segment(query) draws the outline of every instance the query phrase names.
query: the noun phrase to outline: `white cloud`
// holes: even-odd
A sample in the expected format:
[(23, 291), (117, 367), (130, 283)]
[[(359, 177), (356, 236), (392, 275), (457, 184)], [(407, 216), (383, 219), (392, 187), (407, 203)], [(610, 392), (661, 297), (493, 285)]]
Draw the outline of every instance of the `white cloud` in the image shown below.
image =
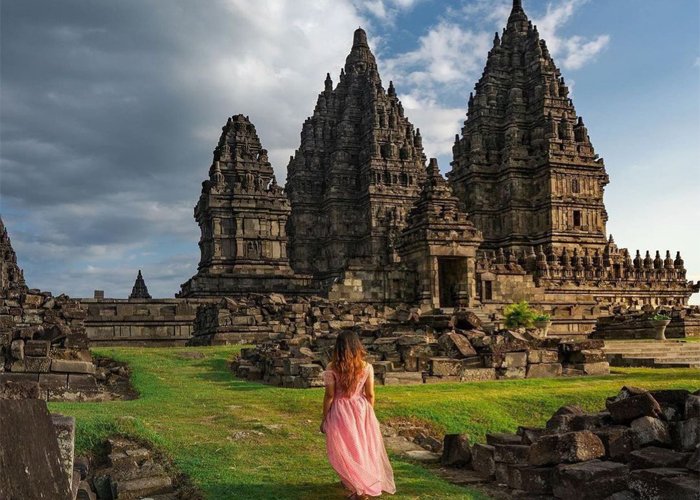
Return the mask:
[(399, 13), (409, 11), (418, 3), (423, 0), (355, 0), (354, 3), (358, 10), (364, 14), (368, 14), (376, 18), (383, 23), (392, 24)]
[(610, 36), (606, 34), (598, 35), (591, 39), (579, 35), (565, 36), (561, 34), (561, 30), (571, 19), (579, 7), (588, 2), (588, 0), (564, 0), (557, 3), (549, 3), (544, 15), (539, 18), (535, 17), (532, 21), (537, 27), (541, 37), (545, 40), (550, 51), (556, 62), (566, 69), (579, 69), (592, 60), (607, 46), (610, 40)]

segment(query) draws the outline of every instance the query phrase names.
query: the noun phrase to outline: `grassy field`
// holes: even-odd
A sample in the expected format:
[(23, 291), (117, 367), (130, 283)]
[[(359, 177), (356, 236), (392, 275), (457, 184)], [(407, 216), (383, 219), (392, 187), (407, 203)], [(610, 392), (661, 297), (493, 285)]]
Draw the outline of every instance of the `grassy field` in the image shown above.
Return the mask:
[[(51, 411), (74, 415), (77, 422), (76, 445), (79, 453), (95, 449), (108, 435), (119, 432), (147, 439), (169, 456), (210, 499), (288, 499), (299, 498), (332, 499), (344, 497), (334, 472), (326, 462), (323, 436), (318, 431), (322, 394), (322, 389), (304, 390), (281, 389), (234, 379), (227, 365), (238, 351), (237, 347), (212, 348), (103, 348), (95, 350), (96, 355), (108, 356), (129, 363), (133, 372), (133, 382), (141, 396), (138, 400), (101, 403), (51, 403)], [(475, 442), (481, 440), (486, 432), (514, 431), (518, 425), (542, 425), (557, 408), (565, 404), (577, 403), (591, 410), (602, 407), (605, 397), (614, 394), (623, 385), (628, 384), (651, 388), (680, 388), (697, 389), (700, 385), (700, 370), (666, 369), (626, 369), (607, 377), (500, 381), (464, 384), (377, 387), (377, 413), (380, 420), (401, 416), (414, 416), (431, 422), (446, 432), (467, 432)], [(396, 499), (457, 499), (480, 498), (476, 492), (448, 484), (423, 468), (392, 457), (398, 488)], [(188, 359), (183, 352), (203, 352), (204, 359)]]

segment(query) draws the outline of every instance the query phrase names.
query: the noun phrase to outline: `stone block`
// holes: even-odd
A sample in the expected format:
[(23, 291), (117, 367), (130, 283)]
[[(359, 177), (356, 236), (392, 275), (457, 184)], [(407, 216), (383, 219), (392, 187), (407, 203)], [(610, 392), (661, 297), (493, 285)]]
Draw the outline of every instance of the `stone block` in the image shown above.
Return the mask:
[(530, 449), (530, 445), (514, 444), (495, 444), (494, 458), (497, 463), (502, 463), (526, 465), (528, 464), (528, 457)]
[(487, 433), (486, 438), (487, 444), (492, 446), (499, 445), (519, 445), (523, 444), (521, 436), (517, 434), (503, 433)]
[(582, 371), (584, 375), (594, 376), (597, 375), (609, 375), (610, 373), (609, 363), (606, 361), (601, 362), (579, 363), (573, 364), (573, 368), (577, 370)]
[(172, 485), (172, 480), (169, 476), (163, 475), (123, 480), (113, 480), (111, 484), (112, 488), (112, 498), (142, 498), (162, 492), (170, 492)]
[(468, 436), (464, 434), (448, 434), (444, 436), (443, 444), (443, 448), (441, 460), (441, 464), (449, 467), (463, 467), (469, 464), (471, 461), (472, 456)]
[(522, 444), (530, 445), (548, 432), (546, 429), (540, 428), (518, 427), (517, 434), (522, 438)]
[(54, 372), (70, 373), (93, 374), (95, 373), (95, 366), (92, 362), (76, 360), (67, 360), (53, 359), (51, 366), (51, 371)]
[(569, 432), (574, 430), (572, 423), (575, 416), (584, 414), (584, 410), (579, 407), (574, 405), (570, 405), (559, 408), (555, 414), (547, 421), (546, 426), (547, 430), (554, 432)]
[(526, 374), (526, 369), (523, 367), (511, 367), (509, 368), (499, 369), (497, 373), (498, 373), (498, 378), (509, 379), (520, 379), (525, 378)]
[(638, 446), (662, 445), (671, 445), (671, 438), (668, 426), (665, 422), (657, 418), (649, 417), (641, 417), (631, 422), (631, 428), (635, 435), (635, 441)]
[(95, 378), (93, 375), (85, 374), (74, 374), (70, 373), (72, 374), (68, 374), (68, 389), (77, 391), (86, 392), (94, 392), (98, 390)]
[(689, 419), (697, 417), (700, 417), (700, 396), (696, 395), (689, 395), (684, 404), (684, 414), (683, 419)]
[(700, 478), (696, 475), (684, 475), (664, 479), (659, 482), (661, 489), (666, 498), (677, 500), (696, 500), (700, 499)]
[(537, 364), (528, 364), (527, 369), (526, 378), (542, 378), (557, 377), (562, 375), (562, 363), (539, 363)]
[(518, 489), (522, 490), (531, 495), (550, 495), (552, 492), (552, 487), (553, 475), (556, 469), (549, 467), (511, 466), (510, 470), (513, 471), (509, 475), (509, 480), (511, 475), (518, 476), (517, 481), (512, 481), (518, 485)]
[(635, 440), (635, 433), (629, 428), (625, 426), (611, 426), (591, 431), (598, 436), (604, 444), (606, 456), (613, 460), (620, 462), (627, 462), (629, 454), (637, 447)]
[(72, 484), (73, 474), (74, 454), (75, 432), (75, 418), (71, 416), (66, 416), (58, 414), (52, 414), (51, 417), (57, 437), (63, 470), (68, 482)]
[(675, 498), (666, 496), (665, 493), (668, 485), (664, 484), (664, 480), (685, 476), (688, 472), (687, 469), (677, 468), (652, 468), (650, 469), (641, 469), (630, 471), (629, 475), (628, 484), (629, 489), (635, 492), (643, 499), (656, 499)]
[(495, 476), (495, 450), (494, 446), (479, 443), (475, 443), (472, 448), (472, 467), (478, 472), (486, 476), (491, 477)]
[(590, 500), (604, 499), (617, 492), (626, 490), (629, 471), (625, 465), (615, 462), (608, 462), (597, 460), (591, 460), (586, 462), (567, 465), (561, 465), (557, 466), (552, 479), (552, 490), (555, 497), (563, 499)]
[(0, 465), (0, 499), (44, 499), (67, 500), (72, 498), (69, 481), (62, 466), (62, 458), (53, 423), (44, 401), (35, 399), (23, 400), (0, 400)]
[(18, 339), (11, 342), (10, 353), (12, 357), (16, 360), (24, 360), (24, 340)]
[(582, 462), (604, 457), (605, 453), (605, 448), (599, 437), (589, 431), (579, 431), (562, 434), (555, 434), (543, 436), (530, 446), (529, 453), (529, 464), (537, 466)]
[(663, 413), (659, 404), (648, 391), (643, 393), (619, 399), (608, 399), (606, 402), (606, 407), (615, 423), (628, 423), (638, 418), (646, 416), (657, 418), (661, 417)]
[(700, 445), (698, 445), (693, 453), (691, 454), (686, 466), (688, 469), (696, 472), (700, 472)]
[(26, 340), (24, 348), (24, 352), (25, 356), (38, 357), (45, 357), (49, 356), (50, 344), (48, 341), (42, 340)]
[(576, 364), (593, 364), (598, 363), (607, 362), (607, 359), (605, 355), (602, 350), (594, 350), (584, 349), (571, 353), (568, 357), (568, 362)]
[(632, 452), (629, 455), (629, 465), (630, 469), (667, 468), (685, 467), (689, 460), (691, 454), (687, 453), (677, 452), (669, 449), (653, 446), (649, 446)]
[(475, 381), (494, 380), (497, 378), (496, 371), (494, 368), (467, 368), (462, 371), (460, 379), (463, 381)]
[(528, 356), (527, 352), (508, 352), (504, 354), (503, 368), (525, 368), (527, 365), (527, 360)]
[(50, 369), (52, 362), (51, 357), (31, 357), (27, 356), (24, 360), (25, 372), (48, 373)]
[(672, 423), (671, 430), (671, 435), (674, 448), (684, 451), (693, 451), (700, 443), (700, 417), (694, 417), (692, 418)]

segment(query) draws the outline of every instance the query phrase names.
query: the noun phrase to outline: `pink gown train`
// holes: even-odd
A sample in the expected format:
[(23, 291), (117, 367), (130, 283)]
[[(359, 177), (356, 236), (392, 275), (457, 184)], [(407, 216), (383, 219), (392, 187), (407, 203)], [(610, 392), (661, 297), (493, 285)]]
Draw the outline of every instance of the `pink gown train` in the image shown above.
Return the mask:
[[(327, 416), (324, 426), (326, 437), (326, 445), (329, 462), (338, 474), (346, 488), (361, 495), (378, 496), (384, 491), (393, 494), (396, 490), (391, 466), (384, 445), (378, 422), (373, 409), (364, 395), (364, 385), (367, 378), (374, 375), (372, 365), (368, 363), (357, 387), (350, 396), (340, 395), (337, 382), (333, 402)], [(326, 370), (323, 375), (327, 386), (337, 375), (332, 370)]]

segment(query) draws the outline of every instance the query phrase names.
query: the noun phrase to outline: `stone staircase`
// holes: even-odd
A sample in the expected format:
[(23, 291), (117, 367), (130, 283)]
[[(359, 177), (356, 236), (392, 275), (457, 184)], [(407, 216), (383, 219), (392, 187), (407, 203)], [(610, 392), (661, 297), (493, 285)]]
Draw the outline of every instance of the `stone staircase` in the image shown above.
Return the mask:
[(611, 366), (631, 367), (680, 368), (700, 368), (700, 342), (688, 342), (672, 340), (662, 341), (629, 340), (631, 341), (623, 341), (606, 341), (604, 351)]

